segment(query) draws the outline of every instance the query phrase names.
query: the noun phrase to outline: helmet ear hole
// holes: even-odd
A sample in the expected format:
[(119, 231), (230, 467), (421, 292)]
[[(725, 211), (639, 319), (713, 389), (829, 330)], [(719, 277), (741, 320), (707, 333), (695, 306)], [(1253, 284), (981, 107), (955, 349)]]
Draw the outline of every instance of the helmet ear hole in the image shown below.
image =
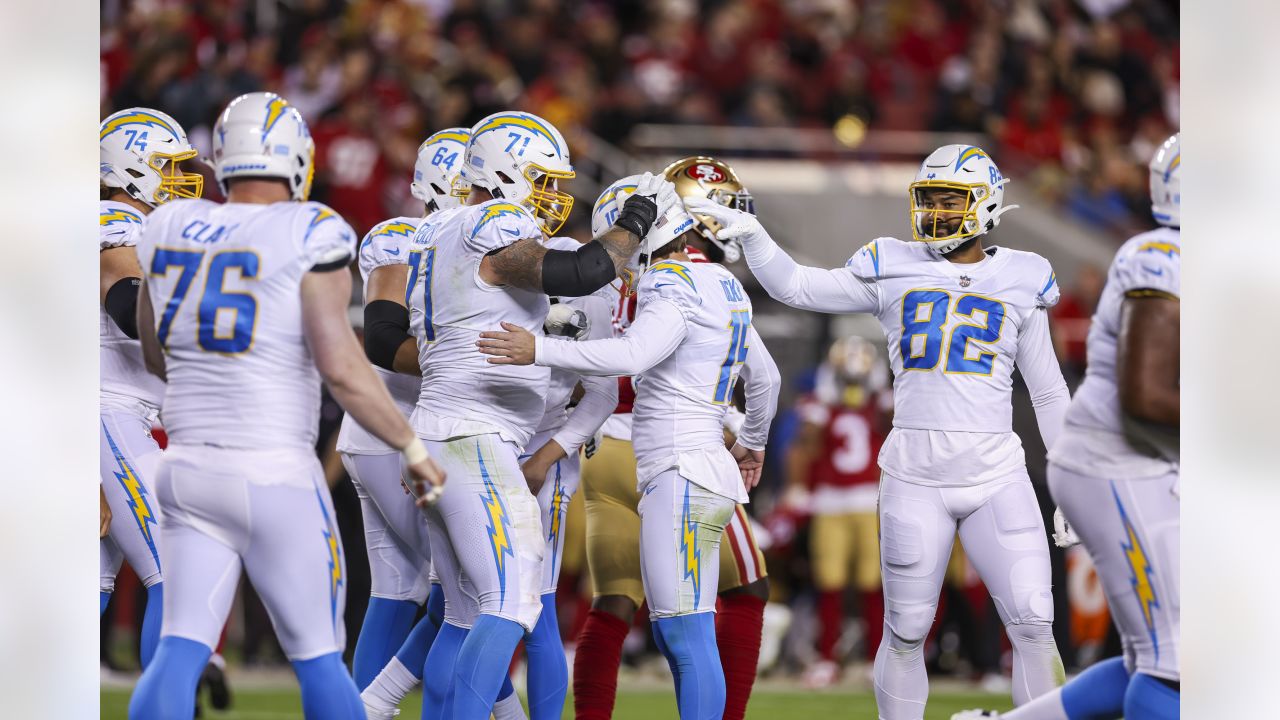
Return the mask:
[(505, 184), (514, 184), (514, 180), (510, 176), (500, 170), (495, 172), (499, 179)]
[(144, 174), (132, 168), (125, 168), (126, 172), (131, 176), (135, 178), (143, 178)]

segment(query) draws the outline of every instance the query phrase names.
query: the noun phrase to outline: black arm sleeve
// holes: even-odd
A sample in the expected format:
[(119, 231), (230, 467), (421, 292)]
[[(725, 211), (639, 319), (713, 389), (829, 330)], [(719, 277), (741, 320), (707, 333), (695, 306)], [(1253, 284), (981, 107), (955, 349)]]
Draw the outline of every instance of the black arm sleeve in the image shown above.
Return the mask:
[(542, 288), (548, 295), (574, 297), (585, 296), (603, 287), (616, 277), (616, 271), (611, 257), (603, 245), (595, 239), (574, 251), (548, 250), (543, 258), (542, 275)]
[(131, 339), (138, 339), (139, 335), (136, 321), (136, 309), (141, 280), (135, 277), (128, 277), (120, 280), (111, 286), (105, 297), (104, 307), (106, 311), (123, 333)]
[(394, 372), (394, 361), (398, 350), (405, 340), (410, 338), (408, 331), (410, 318), (408, 309), (398, 303), (387, 300), (376, 300), (367, 304), (364, 310), (364, 347), (366, 355), (373, 364)]

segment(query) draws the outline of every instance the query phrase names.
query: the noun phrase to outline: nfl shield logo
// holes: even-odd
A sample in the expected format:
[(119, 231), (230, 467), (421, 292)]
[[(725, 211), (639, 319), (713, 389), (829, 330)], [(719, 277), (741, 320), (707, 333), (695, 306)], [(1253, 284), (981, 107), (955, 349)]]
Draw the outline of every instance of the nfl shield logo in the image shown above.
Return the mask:
[(965, 288), (970, 287), (972, 280), (968, 276), (962, 275), (959, 279), (959, 283), (960, 287)]

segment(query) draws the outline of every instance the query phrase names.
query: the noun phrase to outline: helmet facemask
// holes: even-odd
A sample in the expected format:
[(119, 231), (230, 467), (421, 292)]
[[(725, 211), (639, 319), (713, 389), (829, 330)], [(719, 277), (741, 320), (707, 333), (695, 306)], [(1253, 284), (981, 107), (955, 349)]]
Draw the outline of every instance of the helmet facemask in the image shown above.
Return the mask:
[(153, 153), (147, 158), (148, 165), (160, 178), (160, 183), (151, 200), (158, 205), (175, 198), (185, 198), (194, 199), (202, 197), (204, 177), (198, 173), (183, 171), (180, 164), (184, 161), (195, 158), (198, 154), (195, 149), (174, 153)]
[[(985, 233), (991, 227), (982, 227), (978, 217), (978, 211), (984, 203), (992, 200), (992, 188), (986, 183), (968, 184), (942, 180), (926, 180), (913, 183), (908, 187), (911, 205), (910, 220), (914, 240), (928, 243), (936, 247), (939, 243), (951, 246), (938, 251), (945, 253), (972, 237)], [(951, 191), (964, 197), (964, 204), (962, 208), (951, 209), (926, 207), (926, 203), (932, 194)], [(954, 230), (950, 229), (953, 220), (959, 218)]]
[(529, 208), (548, 236), (554, 235), (566, 222), (574, 203), (574, 196), (558, 189), (558, 181), (571, 179), (576, 176), (574, 171), (551, 170), (530, 162), (522, 168), (522, 173), (530, 189), (528, 196), (520, 201)]

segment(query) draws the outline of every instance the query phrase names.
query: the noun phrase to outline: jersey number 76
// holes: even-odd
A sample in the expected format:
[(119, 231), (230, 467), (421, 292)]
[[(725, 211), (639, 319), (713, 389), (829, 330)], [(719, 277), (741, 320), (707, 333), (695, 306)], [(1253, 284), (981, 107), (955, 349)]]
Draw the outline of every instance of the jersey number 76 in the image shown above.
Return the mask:
[[(213, 254), (210, 258), (207, 277), (197, 310), (197, 344), (202, 350), (227, 354), (238, 354), (246, 351), (252, 346), (257, 308), (256, 300), (251, 293), (225, 290), (226, 275), (229, 270), (236, 270), (242, 278), (255, 278), (259, 270), (259, 257), (255, 252), (240, 250), (224, 250)], [(174, 267), (181, 269), (172, 294), (163, 309), (157, 327), (157, 340), (167, 349), (170, 330), (175, 317), (191, 287), (206, 254), (204, 251), (158, 248), (153, 257), (150, 269), (151, 276), (167, 276)], [(232, 312), (230, 335), (218, 333), (217, 321), (223, 312)]]

